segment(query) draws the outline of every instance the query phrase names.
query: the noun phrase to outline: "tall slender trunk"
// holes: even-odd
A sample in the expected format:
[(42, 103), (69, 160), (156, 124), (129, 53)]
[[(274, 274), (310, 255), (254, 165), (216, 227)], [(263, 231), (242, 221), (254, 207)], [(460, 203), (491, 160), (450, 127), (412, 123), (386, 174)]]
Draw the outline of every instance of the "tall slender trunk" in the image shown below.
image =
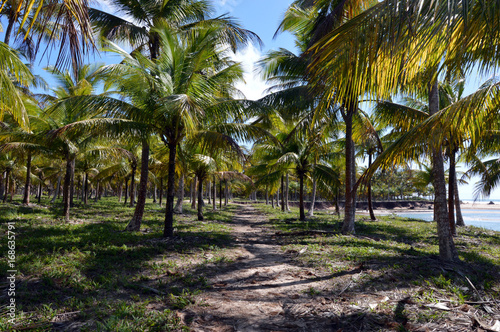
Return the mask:
[(38, 204), (42, 203), (41, 202), (42, 190), (43, 181), (43, 178), (40, 178), (40, 182), (38, 190)]
[(129, 223), (126, 228), (127, 231), (139, 231), (140, 229), (143, 217), (145, 206), (147, 192), (147, 188), (149, 169), (149, 154), (150, 150), (148, 142), (145, 140), (142, 141), (141, 164), (141, 170), (139, 187), (137, 203), (135, 209), (133, 217)]
[(191, 185), (191, 208), (194, 209), (196, 208), (196, 200), (197, 184), (197, 180), (198, 182), (197, 176), (194, 176)]
[(30, 201), (30, 196), (31, 176), (31, 166), (32, 156), (31, 151), (28, 151), (27, 159), (26, 174), (25, 188), (24, 192), (23, 203), (25, 205), (29, 205)]
[(163, 192), (163, 177), (161, 177), (160, 180), (159, 197), (159, 204), (160, 208), (162, 206)]
[(458, 188), (457, 178), (455, 176), (454, 189), (455, 197), (454, 202), (455, 200), (456, 218), (456, 226), (465, 226), (465, 225), (461, 211), (461, 206)]
[(71, 167), (70, 186), (69, 191), (70, 189), (70, 206), (73, 207), (74, 205), (74, 197), (75, 187), (74, 183), (75, 171), (76, 158), (73, 158)]
[(122, 191), (123, 187), (122, 189), (122, 184), (119, 182), (117, 185), (117, 192), (118, 198), (118, 202), (122, 202), (122, 195), (123, 193)]
[(208, 181), (207, 187), (207, 191), (208, 203), (206, 204), (211, 204), (211, 181)]
[(185, 186), (184, 181), (184, 174), (182, 174), (179, 179), (177, 195), (177, 202), (174, 209), (174, 213), (178, 214), (182, 214), (183, 212), (183, 203)]
[(270, 204), (269, 203), (269, 192), (268, 185), (266, 185), (265, 194), (266, 205)]
[(63, 187), (63, 213), (65, 220), (65, 222), (69, 222), (70, 213), (71, 197), (71, 183), (72, 173), (74, 172), (73, 168), (74, 164), (74, 157), (72, 157), (68, 154), (66, 157), (66, 170), (64, 182)]
[(100, 185), (100, 181), (97, 181), (95, 193), (94, 202), (97, 202), (100, 197), (100, 192), (101, 190)]
[[(371, 179), (368, 180), (367, 189), (368, 193), (367, 194), (368, 206), (370, 217), (371, 220), (375, 221), (376, 219), (375, 215), (374, 214), (372, 202), (372, 194)], [(372, 163), (372, 155), (370, 152), (368, 155), (368, 167), (370, 167)]]
[(305, 221), (304, 201), (304, 175), (301, 171), (298, 175), (299, 175), (299, 199), (300, 221)]
[(124, 206), (128, 205), (127, 204), (127, 201), (129, 194), (128, 180), (129, 179), (125, 178), (125, 193)]
[(153, 203), (156, 203), (157, 201), (157, 187), (156, 182), (155, 180), (153, 187)]
[(84, 177), (84, 192), (83, 196), (84, 200), (84, 205), (87, 205), (88, 203), (88, 174), (89, 173), (85, 172)]
[(216, 206), (216, 186), (217, 188), (216, 183), (216, 178), (214, 174), (213, 177), (213, 197), (212, 201), (213, 205), (213, 210), (215, 211), (217, 209)]
[(14, 14), (10, 14), (8, 19), (8, 23), (7, 27), (5, 31), (5, 36), (4, 43), (7, 45), (11, 44), (10, 43), (10, 39), (12, 32), (13, 27), (16, 20), (16, 19), (14, 16)]
[(339, 190), (339, 189), (336, 190), (335, 199), (335, 211), (338, 217), (339, 216), (340, 216), (339, 198), (340, 197)]
[[(446, 187), (443, 156), (441, 148), (436, 148), (436, 138), (431, 143), (433, 147), (432, 150), (433, 172), (433, 183), (435, 196), (434, 201), (435, 220), (437, 223), (437, 228), (439, 243), (439, 248), (440, 258), (445, 261), (454, 261), (458, 260), (458, 254), (454, 245), (452, 234), (450, 228), (447, 206)], [(439, 99), (438, 84), (437, 80), (430, 86), (429, 93), (429, 113), (431, 116), (435, 114), (439, 111)]]
[(450, 148), (449, 159), (450, 163), (448, 181), (448, 219), (449, 217), (450, 230), (453, 236), (457, 235), (456, 234), (455, 220), (454, 201), (454, 184), (456, 181), (456, 166), (455, 151)]
[(165, 218), (164, 237), (173, 237), (173, 217), (174, 211), (173, 209), (174, 205), (175, 183), (175, 165), (176, 151), (177, 143), (172, 143), (168, 144), (169, 150), (168, 176), (167, 181), (167, 193)]
[(314, 176), (313, 180), (312, 195), (311, 204), (308, 211), (308, 216), (311, 217), (314, 215), (314, 208), (316, 199), (316, 195), (317, 185), (316, 179)]
[(131, 180), (130, 187), (129, 192), (130, 190), (130, 199), (129, 206), (132, 207), (134, 206), (135, 202), (135, 174), (137, 166), (138, 165), (134, 164), (132, 166)]
[(274, 199), (274, 195), (271, 195), (271, 201), (272, 207), (274, 210), (275, 206)]
[(200, 177), (198, 177), (198, 201), (197, 214), (199, 222), (204, 220), (203, 213), (203, 179), (200, 175)]
[(285, 209), (286, 211), (290, 211), (289, 204), (289, 175), (287, 172), (286, 177), (285, 195)]
[(344, 220), (342, 228), (342, 234), (355, 234), (355, 207), (356, 203), (355, 198), (355, 149), (352, 137), (353, 131), (353, 117), (357, 108), (357, 101), (351, 101), (348, 105), (348, 109), (344, 112), (342, 112), (346, 128), (345, 139), (345, 161), (346, 167), (345, 190)]
[(54, 195), (51, 201), (52, 203), (55, 202), (56, 198), (58, 198), (60, 190), (61, 183), (62, 179), (62, 176), (59, 175), (58, 177), (57, 184), (55, 190)]
[(281, 210), (284, 212), (286, 208), (285, 203), (284, 192), (285, 194), (284, 185), (284, 177), (282, 174), (281, 179)]
[(222, 192), (222, 177), (221, 180), (219, 182), (219, 188), (220, 186), (219, 190), (220, 188), (219, 193), (219, 207), (222, 211), (222, 195), (223, 197)]
[(11, 170), (9, 168), (6, 170), (5, 183), (5, 190), (3, 198), (3, 203), (6, 203), (8, 194), (9, 192), (9, 179)]

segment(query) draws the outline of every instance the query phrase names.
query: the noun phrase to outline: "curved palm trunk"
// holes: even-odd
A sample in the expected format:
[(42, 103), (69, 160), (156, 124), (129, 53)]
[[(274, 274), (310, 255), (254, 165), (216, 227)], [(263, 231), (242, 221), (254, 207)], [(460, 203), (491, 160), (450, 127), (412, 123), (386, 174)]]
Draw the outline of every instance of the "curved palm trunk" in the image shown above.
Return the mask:
[(146, 140), (143, 140), (142, 144), (141, 163), (141, 170), (138, 197), (136, 206), (133, 217), (129, 223), (126, 228), (127, 231), (139, 231), (142, 222), (145, 206), (147, 191), (147, 186), (149, 170), (149, 153), (150, 149), (148, 144)]
[[(370, 219), (374, 221), (377, 220), (374, 214), (372, 202), (372, 194), (371, 179), (368, 180), (367, 188), (368, 194), (367, 192), (368, 197), (367, 198), (368, 202), (368, 206), (370, 217)], [(370, 167), (372, 163), (372, 154), (370, 153), (367, 155), (369, 156), (368, 161), (368, 166), (370, 169)]]
[(304, 175), (301, 171), (299, 174), (299, 187), (300, 185), (299, 194), (299, 199), (300, 221), (305, 221), (304, 196)]
[(173, 237), (173, 216), (174, 212), (173, 210), (174, 204), (175, 174), (176, 143), (172, 144), (168, 144), (169, 150), (168, 176), (167, 181), (167, 188), (166, 207), (164, 229), (164, 237)]
[(9, 169), (6, 170), (5, 183), (5, 189), (3, 199), (3, 203), (6, 203), (8, 194), (9, 192), (9, 179), (11, 170)]
[[(433, 148), (432, 150), (433, 172), (433, 183), (435, 195), (434, 204), (434, 215), (436, 219), (439, 242), (439, 248), (440, 258), (445, 261), (454, 261), (458, 260), (458, 254), (454, 245), (452, 234), (450, 228), (448, 213), (447, 209), (446, 186), (443, 156), (441, 149)], [(438, 85), (437, 81), (430, 87), (429, 94), (429, 111), (430, 115), (436, 114), (439, 110), (439, 98)]]
[(208, 204), (211, 204), (211, 181), (208, 181), (207, 188)]
[(313, 178), (313, 184), (312, 193), (311, 204), (308, 211), (308, 216), (311, 217), (314, 215), (314, 207), (316, 198), (316, 194), (317, 186), (316, 178)]
[(30, 201), (30, 196), (31, 176), (31, 166), (32, 156), (30, 151), (28, 151), (27, 161), (27, 165), (26, 167), (27, 169), (25, 187), (23, 201), (24, 206), (25, 205), (29, 205)]
[(10, 43), (10, 39), (12, 32), (13, 27), (16, 20), (13, 13), (9, 15), (7, 28), (6, 29), (4, 43), (7, 45), (11, 44)]
[(269, 196), (268, 185), (266, 185), (265, 195), (266, 205), (270, 204), (269, 203)]
[(461, 211), (460, 199), (459, 195), (457, 179), (455, 175), (454, 189), (455, 197), (454, 197), (456, 213), (456, 226), (461, 226), (459, 227), (465, 226), (465, 225)]
[(455, 153), (452, 149), (449, 154), (450, 166), (449, 170), (448, 187), (448, 215), (450, 226), (450, 230), (453, 236), (457, 235), (456, 234), (455, 220), (454, 201), (454, 184), (456, 181), (456, 166)]
[(180, 177), (178, 186), (177, 197), (177, 202), (174, 209), (174, 213), (178, 214), (182, 214), (183, 213), (183, 209), (184, 189), (185, 191), (184, 184), (184, 175), (183, 173)]
[(355, 181), (355, 158), (354, 143), (352, 138), (353, 118), (356, 108), (356, 102), (351, 102), (348, 109), (342, 113), (346, 127), (345, 140), (345, 158), (346, 168), (345, 191), (344, 220), (342, 228), (342, 234), (355, 234), (355, 187), (354, 189)]
[(203, 213), (203, 179), (200, 175), (198, 178), (198, 188), (197, 193), (198, 199), (197, 216), (199, 221), (203, 221), (204, 220)]
[(65, 222), (69, 222), (70, 213), (71, 197), (71, 180), (73, 171), (74, 162), (74, 158), (68, 155), (67, 154), (66, 166), (66, 170), (64, 182), (63, 187), (63, 213), (65, 220)]

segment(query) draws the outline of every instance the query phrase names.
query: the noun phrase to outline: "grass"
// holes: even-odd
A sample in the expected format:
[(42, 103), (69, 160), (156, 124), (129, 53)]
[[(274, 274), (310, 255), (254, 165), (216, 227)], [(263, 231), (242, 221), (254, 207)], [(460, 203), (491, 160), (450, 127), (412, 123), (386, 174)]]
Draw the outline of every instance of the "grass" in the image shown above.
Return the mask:
[[(353, 271), (362, 272), (363, 278), (356, 283), (359, 288), (365, 291), (386, 289), (391, 290), (412, 287), (421, 288), (421, 294), (416, 294), (416, 300), (423, 302), (436, 302), (443, 298), (450, 299), (455, 303), (463, 303), (468, 300), (495, 299), (500, 298), (500, 233), (471, 226), (459, 228), (455, 241), (462, 263), (454, 266), (443, 264), (438, 260), (439, 250), (435, 224), (416, 219), (401, 218), (394, 215), (376, 217), (378, 221), (370, 221), (367, 216), (358, 216), (356, 222), (356, 235), (346, 236), (340, 234), (343, 219), (330, 211), (317, 211), (305, 222), (298, 221), (298, 208), (292, 207), (288, 213), (264, 204), (255, 204), (258, 209), (269, 216), (269, 227), (276, 229), (276, 238), (286, 253), (291, 253), (301, 265), (327, 269), (332, 273), (332, 277), (341, 276)], [(478, 291), (472, 287), (466, 276)]]
[[(16, 297), (17, 321), (23, 326), (32, 326), (37, 330), (46, 330), (50, 324), (65, 320), (66, 313), (76, 313), (75, 321), (81, 322), (80, 331), (164, 331), (180, 329), (179, 320), (173, 310), (190, 305), (196, 290), (207, 287), (207, 281), (199, 269), (206, 264), (225, 263), (224, 250), (231, 245), (230, 226), (235, 207), (229, 206), (220, 211), (212, 212), (207, 209), (204, 222), (197, 221), (196, 212), (185, 204), (184, 214), (175, 216), (176, 238), (168, 240), (162, 239), (164, 210), (148, 200), (141, 232), (123, 232), (134, 211), (113, 198), (104, 198), (98, 202), (85, 206), (77, 204), (71, 211), (71, 224), (65, 224), (59, 216), (60, 206), (50, 207), (49, 203), (27, 207), (14, 204), (4, 204), (0, 206), (0, 242), (0, 263), (1, 279), (5, 280), (8, 268), (6, 245), (7, 222), (15, 222), (16, 242)], [(9, 330), (8, 317), (1, 315), (0, 320), (0, 330)]]

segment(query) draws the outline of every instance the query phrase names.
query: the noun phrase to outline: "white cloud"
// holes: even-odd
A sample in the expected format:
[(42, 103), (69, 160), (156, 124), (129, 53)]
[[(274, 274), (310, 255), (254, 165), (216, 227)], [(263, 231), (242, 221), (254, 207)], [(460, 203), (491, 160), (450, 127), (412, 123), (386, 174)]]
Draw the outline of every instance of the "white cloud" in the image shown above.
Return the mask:
[(257, 48), (252, 45), (250, 45), (233, 55), (233, 59), (241, 63), (245, 72), (244, 77), (245, 82), (238, 83), (236, 87), (244, 94), (247, 99), (254, 100), (258, 99), (264, 96), (264, 91), (269, 87), (256, 71), (256, 63), (262, 56), (261, 52)]
[(217, 6), (218, 11), (224, 12), (224, 11), (228, 12), (232, 12), (237, 5), (242, 1), (240, 0), (216, 0), (215, 3), (216, 8)]

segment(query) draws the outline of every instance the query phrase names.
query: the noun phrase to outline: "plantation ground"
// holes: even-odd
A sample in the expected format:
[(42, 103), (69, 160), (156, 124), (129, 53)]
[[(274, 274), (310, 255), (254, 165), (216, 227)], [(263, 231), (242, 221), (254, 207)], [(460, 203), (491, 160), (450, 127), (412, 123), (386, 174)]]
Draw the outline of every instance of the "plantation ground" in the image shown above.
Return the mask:
[[(7, 221), (15, 221), (16, 230), (17, 308), (17, 331), (27, 327), (35, 330), (80, 331), (411, 331), (500, 331), (500, 233), (472, 227), (460, 229), (456, 242), (463, 263), (452, 265), (439, 262), (435, 224), (386, 216), (377, 221), (357, 220), (357, 236), (339, 235), (341, 220), (329, 211), (321, 211), (304, 224), (296, 220), (297, 210), (283, 213), (263, 204), (232, 204), (214, 213), (207, 210), (205, 222), (196, 221), (196, 212), (187, 208), (184, 215), (176, 217), (176, 238), (162, 239), (163, 209), (149, 201), (142, 233), (122, 232), (134, 211), (110, 197), (87, 207), (75, 206), (71, 224), (65, 224), (58, 216), (61, 211), (43, 206), (24, 207), (12, 204), (0, 206), (1, 248), (0, 270), (2, 282), (6, 280), (7, 263), (6, 250)], [(8, 330), (8, 316), (0, 317), (0, 330)], [(1, 303), (7, 303), (7, 285), (2, 284)]]

